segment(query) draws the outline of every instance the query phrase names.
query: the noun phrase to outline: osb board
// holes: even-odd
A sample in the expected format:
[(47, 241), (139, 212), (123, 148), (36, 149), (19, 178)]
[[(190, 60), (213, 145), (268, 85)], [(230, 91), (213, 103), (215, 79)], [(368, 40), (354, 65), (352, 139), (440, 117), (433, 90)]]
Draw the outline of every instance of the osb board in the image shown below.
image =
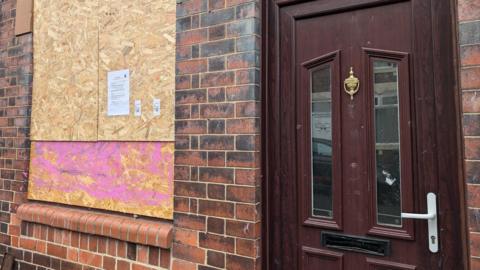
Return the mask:
[(172, 219), (173, 207), (173, 176), (174, 142), (131, 142), (127, 143), (107, 142), (32, 142), (29, 186), (28, 199), (53, 202), (115, 211), (168, 219)]
[(15, 35), (20, 35), (24, 34), (29, 33), (32, 31), (32, 24), (33, 4), (33, 0), (17, 0), (16, 6), (15, 27)]
[(98, 110), (98, 15), (98, 0), (34, 0), (34, 72), (32, 118), (31, 136), (33, 140), (76, 141), (92, 141), (97, 140)]
[[(99, 125), (98, 136), (99, 140), (154, 141), (172, 141), (174, 137), (174, 95), (175, 73), (175, 16), (176, 1), (168, 0), (142, 0), (120, 1), (109, 0), (101, 2), (100, 18), (99, 57)], [(108, 71), (130, 69), (130, 116), (107, 116), (108, 97), (107, 86), (107, 79)], [(160, 116), (153, 116), (153, 99), (160, 99), (161, 105), (161, 111)], [(134, 103), (136, 99), (141, 101), (142, 116), (134, 116)]]

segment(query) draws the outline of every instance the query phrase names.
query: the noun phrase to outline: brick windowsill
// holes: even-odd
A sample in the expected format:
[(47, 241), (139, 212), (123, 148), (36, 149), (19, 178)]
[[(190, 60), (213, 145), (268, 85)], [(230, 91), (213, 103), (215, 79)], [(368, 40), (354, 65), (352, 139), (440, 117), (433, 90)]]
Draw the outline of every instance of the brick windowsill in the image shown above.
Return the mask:
[(38, 203), (26, 203), (19, 206), (17, 213), (17, 217), (22, 220), (26, 221), (79, 232), (98, 235), (135, 243), (159, 247), (166, 249), (171, 247), (173, 233), (172, 230), (173, 226), (172, 223), (161, 221), (155, 222), (110, 214), (68, 208), (66, 207), (54, 206)]

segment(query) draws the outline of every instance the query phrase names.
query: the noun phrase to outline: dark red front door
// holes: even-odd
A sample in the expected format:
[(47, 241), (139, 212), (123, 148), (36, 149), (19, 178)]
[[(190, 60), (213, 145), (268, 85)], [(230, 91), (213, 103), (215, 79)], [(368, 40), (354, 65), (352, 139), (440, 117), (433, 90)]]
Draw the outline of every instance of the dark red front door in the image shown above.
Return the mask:
[[(403, 1), (358, 0), (272, 1), (269, 7), (269, 46), (267, 100), (267, 140), (269, 269), (383, 269), (446, 269), (464, 269), (459, 184), (458, 128), (451, 46), (452, 40), (448, 1), (411, 0)], [(402, 213), (427, 213), (427, 193), (437, 195), (438, 235), (432, 235), (427, 225), (428, 221), (402, 218)], [(444, 15), (441, 21), (436, 21), (440, 13)]]

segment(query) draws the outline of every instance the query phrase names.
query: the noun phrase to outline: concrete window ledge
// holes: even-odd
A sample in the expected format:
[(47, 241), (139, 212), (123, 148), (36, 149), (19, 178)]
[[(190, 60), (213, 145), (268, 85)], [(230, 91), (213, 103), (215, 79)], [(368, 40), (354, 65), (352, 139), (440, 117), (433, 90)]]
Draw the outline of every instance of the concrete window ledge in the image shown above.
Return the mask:
[(43, 224), (53, 227), (79, 232), (103, 236), (129, 242), (158, 247), (166, 249), (170, 249), (172, 241), (173, 231), (172, 233), (173, 226), (171, 222), (160, 221), (156, 222), (110, 214), (67, 208), (68, 207), (55, 206), (38, 203), (26, 203), (19, 206), (17, 213), (17, 217), (24, 221)]

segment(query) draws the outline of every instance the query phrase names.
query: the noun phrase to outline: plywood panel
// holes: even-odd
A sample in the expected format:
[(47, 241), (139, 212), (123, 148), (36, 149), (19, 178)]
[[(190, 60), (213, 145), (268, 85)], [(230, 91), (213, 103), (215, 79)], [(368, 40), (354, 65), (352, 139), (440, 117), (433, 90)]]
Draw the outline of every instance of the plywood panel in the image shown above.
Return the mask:
[[(143, 0), (121, 1), (107, 0), (109, 1), (101, 1), (99, 44), (100, 48), (99, 95), (100, 99), (99, 110), (99, 140), (117, 140), (140, 141), (148, 140), (163, 141), (169, 141), (174, 139), (174, 103), (175, 47), (175, 9), (176, 1), (168, 0)], [(130, 69), (130, 116), (107, 116), (107, 77), (108, 71)], [(161, 99), (161, 116), (153, 116), (153, 99)], [(134, 116), (134, 100), (141, 100), (142, 116)]]
[(173, 210), (173, 177), (174, 143), (154, 142), (97, 142), (32, 142), (29, 187), (29, 199), (53, 202), (137, 214), (141, 215), (171, 219)]
[(32, 31), (33, 5), (33, 0), (17, 0), (16, 10), (15, 23), (15, 35), (20, 35), (24, 34), (29, 33)]
[(33, 140), (73, 140), (86, 141), (97, 140), (98, 106), (98, 0), (34, 0), (34, 73), (32, 119), (32, 126), (31, 135)]

